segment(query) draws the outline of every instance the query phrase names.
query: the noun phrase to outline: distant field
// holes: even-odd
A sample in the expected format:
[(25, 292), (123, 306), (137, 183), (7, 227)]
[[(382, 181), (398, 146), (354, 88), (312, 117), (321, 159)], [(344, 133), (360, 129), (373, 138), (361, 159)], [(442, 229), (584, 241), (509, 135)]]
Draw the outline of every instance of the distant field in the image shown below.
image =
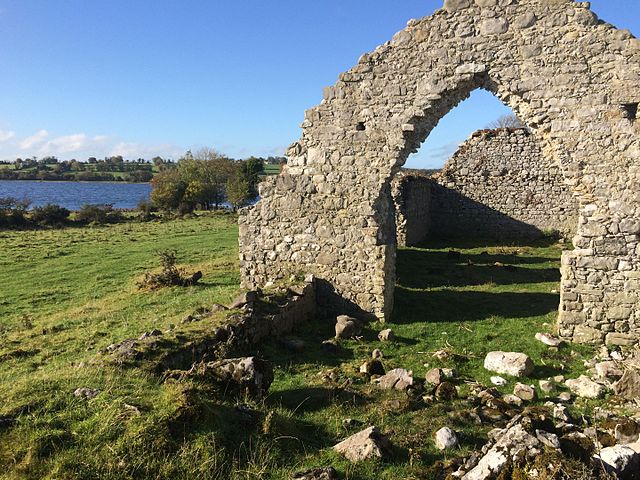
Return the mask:
[[(551, 330), (557, 313), (560, 247), (551, 243), (520, 247), (459, 244), (460, 257), (447, 255), (452, 245), (435, 244), (399, 250), (396, 308), (390, 324), (369, 324), (360, 340), (342, 341), (340, 353), (323, 352), (320, 341), (333, 336), (334, 319), (317, 319), (292, 335), (306, 342), (303, 352), (293, 354), (277, 338), (259, 347), (259, 354), (275, 364), (275, 380), (267, 398), (261, 401), (235, 397), (194, 381), (165, 382), (146, 367), (120, 368), (101, 363), (98, 352), (109, 345), (156, 328), (166, 332), (174, 325), (182, 342), (211, 332), (215, 323), (205, 321), (182, 325), (181, 320), (202, 306), (229, 302), (239, 290), (236, 217), (219, 214), (166, 222), (134, 223), (103, 227), (27, 232), (0, 232), (0, 464), (1, 479), (119, 479), (126, 478), (209, 479), (282, 479), (303, 468), (332, 465), (350, 480), (433, 478), (435, 463), (447, 457), (433, 448), (432, 435), (436, 429), (448, 424), (461, 432), (462, 452), (479, 447), (491, 426), (473, 424), (451, 413), (473, 408), (466, 399), (470, 381), (488, 382), (489, 373), (482, 368), (483, 354), (492, 349), (526, 351), (538, 366), (531, 381), (560, 373), (576, 375), (584, 370), (583, 361), (592, 350), (571, 345), (553, 354), (532, 338), (537, 331)], [(410, 368), (418, 380), (433, 366), (452, 367), (459, 371), (460, 400), (431, 403), (396, 392), (379, 391), (358, 372), (374, 347), (383, 350), (385, 368)], [(330, 446), (359, 428), (343, 426), (346, 417), (393, 432), (394, 458), (388, 463), (368, 461), (352, 465), (332, 452)], [(140, 292), (135, 283), (145, 272), (157, 267), (156, 250), (175, 249), (185, 269), (205, 273), (201, 286)], [(98, 388), (100, 394), (88, 403), (71, 395), (79, 387)], [(394, 343), (380, 343), (376, 332), (391, 326), (398, 337)], [(440, 361), (431, 354), (440, 348), (450, 354)], [(5, 427), (6, 419), (16, 420), (15, 426)], [(501, 392), (513, 390), (513, 380)]]

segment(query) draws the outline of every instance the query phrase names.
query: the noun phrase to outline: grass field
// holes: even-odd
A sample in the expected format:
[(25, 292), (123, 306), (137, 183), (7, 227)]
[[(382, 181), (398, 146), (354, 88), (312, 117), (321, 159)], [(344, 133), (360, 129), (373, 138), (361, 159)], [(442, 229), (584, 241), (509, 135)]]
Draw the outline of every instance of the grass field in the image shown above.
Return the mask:
[[(131, 223), (103, 227), (27, 232), (0, 232), (0, 400), (0, 478), (78, 478), (157, 478), (282, 479), (305, 467), (334, 465), (346, 479), (392, 479), (431, 478), (445, 455), (435, 450), (431, 439), (434, 431), (446, 424), (461, 432), (462, 451), (481, 446), (490, 427), (475, 425), (459, 413), (473, 408), (464, 397), (472, 381), (489, 382), (482, 365), (485, 352), (495, 349), (527, 352), (537, 365), (534, 379), (560, 373), (578, 375), (590, 348), (567, 347), (553, 354), (532, 338), (538, 330), (552, 330), (557, 308), (560, 246), (552, 243), (521, 247), (454, 245), (462, 254), (454, 258), (446, 254), (451, 245), (431, 245), (399, 251), (395, 314), (390, 325), (369, 324), (360, 340), (344, 341), (338, 354), (322, 352), (319, 341), (333, 336), (333, 319), (318, 319), (293, 335), (305, 341), (304, 353), (292, 353), (275, 340), (260, 346), (260, 354), (274, 363), (277, 375), (267, 398), (259, 402), (223, 394), (210, 386), (193, 381), (165, 382), (145, 368), (122, 368), (96, 361), (100, 349), (155, 328), (165, 331), (175, 326), (186, 335), (212, 329), (205, 321), (196, 327), (179, 325), (182, 318), (202, 306), (227, 302), (239, 291), (236, 218), (230, 215), (212, 215), (167, 222)], [(374, 347), (383, 349), (385, 368), (411, 368), (418, 379), (434, 365), (458, 369), (461, 400), (433, 403), (398, 392), (381, 392), (357, 372)], [(364, 427), (342, 425), (347, 417), (388, 431), (396, 448), (391, 462), (368, 461), (353, 466), (332, 452), (331, 445)], [(204, 272), (201, 286), (141, 292), (135, 284), (144, 272), (157, 266), (156, 250), (175, 249), (187, 270)], [(98, 388), (101, 393), (88, 402), (71, 395), (78, 387)], [(377, 330), (390, 326), (398, 340), (383, 344), (376, 339)], [(431, 354), (442, 348), (450, 355), (439, 361)]]

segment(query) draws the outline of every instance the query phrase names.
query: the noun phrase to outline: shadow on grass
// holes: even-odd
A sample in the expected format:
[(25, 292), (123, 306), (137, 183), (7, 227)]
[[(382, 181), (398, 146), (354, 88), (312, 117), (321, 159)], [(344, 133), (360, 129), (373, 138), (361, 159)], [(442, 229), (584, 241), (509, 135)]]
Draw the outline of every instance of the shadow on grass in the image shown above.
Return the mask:
[(545, 315), (558, 309), (559, 295), (542, 293), (516, 293), (510, 292), (496, 293), (469, 291), (440, 290), (436, 291), (415, 291), (397, 285), (395, 292), (395, 307), (392, 319), (393, 323), (402, 324), (418, 322), (466, 322), (483, 320), (493, 316), (508, 318), (524, 318)]
[(272, 404), (277, 404), (296, 412), (301, 413), (318, 411), (328, 407), (335, 402), (357, 406), (361, 406), (367, 403), (367, 399), (358, 393), (338, 388), (325, 387), (321, 386), (292, 388), (274, 392), (268, 398), (268, 402)]

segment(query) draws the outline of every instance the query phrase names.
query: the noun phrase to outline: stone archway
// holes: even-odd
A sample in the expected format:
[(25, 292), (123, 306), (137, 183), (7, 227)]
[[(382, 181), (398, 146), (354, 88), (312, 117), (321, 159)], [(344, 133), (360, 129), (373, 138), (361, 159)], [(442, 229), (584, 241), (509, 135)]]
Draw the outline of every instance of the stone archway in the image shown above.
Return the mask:
[(640, 291), (639, 127), (635, 117), (640, 96), (640, 42), (628, 34), (598, 20), (585, 3), (563, 0), (446, 0), (443, 8), (430, 17), (412, 21), (389, 42), (362, 56), (357, 66), (341, 75), (336, 85), (325, 89), (323, 103), (305, 113), (302, 138), (288, 149), (289, 162), (282, 174), (261, 184), (261, 201), (240, 219), (241, 270), (244, 286), (255, 287), (298, 273), (314, 273), (325, 286), (324, 302), (338, 301), (337, 309), (357, 308), (385, 319), (392, 310), (395, 269), (394, 223), (389, 183), (411, 152), (417, 149), (440, 119), (476, 88), (488, 89), (512, 109), (541, 139), (543, 152), (560, 166), (580, 205), (580, 220), (573, 250), (563, 253), (559, 330), (563, 336), (588, 341), (630, 342), (640, 337), (640, 310), (637, 305)]

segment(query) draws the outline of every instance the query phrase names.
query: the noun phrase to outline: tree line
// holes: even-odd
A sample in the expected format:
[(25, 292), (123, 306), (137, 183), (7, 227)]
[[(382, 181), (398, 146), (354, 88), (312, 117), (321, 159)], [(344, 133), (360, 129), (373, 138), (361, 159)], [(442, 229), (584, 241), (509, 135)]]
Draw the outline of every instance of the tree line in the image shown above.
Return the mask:
[(207, 210), (219, 208), (227, 202), (234, 209), (240, 208), (256, 198), (258, 194), (257, 188), (261, 174), (263, 174), (265, 161), (261, 158), (251, 157), (245, 160), (233, 160), (210, 148), (204, 148), (194, 153), (189, 151), (175, 165), (156, 174), (152, 180), (151, 202), (155, 207), (166, 210), (176, 210), (186, 214), (198, 208)]

